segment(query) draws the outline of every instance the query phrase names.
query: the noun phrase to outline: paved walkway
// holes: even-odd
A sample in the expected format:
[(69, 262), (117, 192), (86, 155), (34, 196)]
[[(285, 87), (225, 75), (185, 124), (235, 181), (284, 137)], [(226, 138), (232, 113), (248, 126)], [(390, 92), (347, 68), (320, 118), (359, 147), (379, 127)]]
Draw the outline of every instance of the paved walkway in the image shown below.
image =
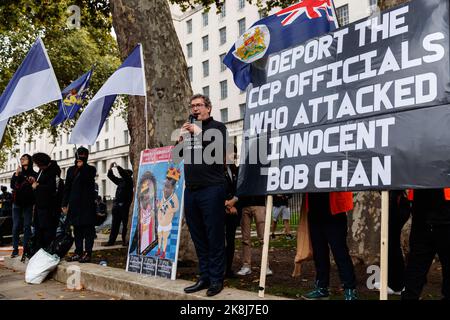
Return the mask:
[(24, 281), (25, 275), (21, 272), (15, 272), (0, 265), (0, 300), (116, 300), (116, 298), (103, 294), (87, 290), (76, 291), (67, 289), (65, 285), (52, 279), (48, 279), (41, 284), (37, 285), (28, 284)]

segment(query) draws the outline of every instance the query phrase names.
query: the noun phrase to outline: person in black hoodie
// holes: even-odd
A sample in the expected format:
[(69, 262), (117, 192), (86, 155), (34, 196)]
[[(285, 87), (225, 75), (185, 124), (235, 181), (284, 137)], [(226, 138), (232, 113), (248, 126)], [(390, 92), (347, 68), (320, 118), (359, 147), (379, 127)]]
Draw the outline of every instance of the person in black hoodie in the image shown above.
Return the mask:
[(74, 226), (75, 246), (75, 254), (69, 259), (72, 261), (78, 261), (81, 263), (90, 262), (95, 237), (96, 207), (95, 200), (96, 198), (95, 185), (96, 168), (87, 164), (89, 152), (87, 148), (81, 147), (77, 149), (75, 165), (69, 168), (67, 172), (62, 205), (62, 213), (67, 214), (70, 224)]
[[(111, 246), (115, 243), (119, 230), (121, 222), (122, 224), (122, 245), (127, 246), (126, 239), (129, 209), (133, 199), (133, 181), (132, 176), (133, 172), (130, 170), (126, 170), (112, 162), (107, 175), (112, 182), (117, 185), (112, 211), (112, 225), (109, 240), (106, 246)], [(120, 177), (120, 178), (115, 175), (113, 171), (115, 165)]]
[(422, 189), (414, 191), (413, 195), (412, 220), (410, 236), (410, 247), (404, 278), (405, 289), (402, 293), (402, 300), (419, 300), (421, 296), (422, 290), (427, 280), (427, 275), (437, 253), (442, 269), (442, 299), (450, 301), (450, 189)]
[(32, 157), (28, 154), (23, 154), (20, 159), (20, 164), (11, 179), (11, 188), (13, 191), (13, 251), (11, 257), (15, 257), (18, 255), (19, 233), (20, 220), (23, 216), (23, 226), (24, 236), (23, 240), (24, 254), (29, 253), (29, 242), (31, 235), (32, 214), (34, 202), (34, 196), (32, 186), (37, 176), (36, 172), (33, 169), (33, 164)]
[(37, 153), (32, 156), (33, 162), (39, 167), (38, 177), (31, 187), (34, 189), (35, 201), (35, 217), (36, 239), (36, 250), (41, 249), (39, 248), (47, 249), (56, 236), (56, 230), (59, 219), (60, 210), (57, 204), (57, 180), (61, 173), (61, 171), (56, 161), (52, 161), (50, 157), (44, 153)]

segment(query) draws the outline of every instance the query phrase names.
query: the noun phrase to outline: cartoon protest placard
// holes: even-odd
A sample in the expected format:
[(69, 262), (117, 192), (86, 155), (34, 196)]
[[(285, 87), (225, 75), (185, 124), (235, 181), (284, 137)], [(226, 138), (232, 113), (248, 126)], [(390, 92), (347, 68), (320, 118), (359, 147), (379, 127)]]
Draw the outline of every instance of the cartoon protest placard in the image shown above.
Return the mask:
[[(130, 236), (130, 242), (127, 265), (127, 271), (168, 278), (174, 280), (176, 275), (176, 265), (178, 253), (181, 225), (182, 204), (184, 179), (183, 164), (173, 164), (172, 159), (172, 147), (165, 147), (161, 148), (142, 150), (136, 187)], [(135, 265), (141, 263), (140, 269)]]

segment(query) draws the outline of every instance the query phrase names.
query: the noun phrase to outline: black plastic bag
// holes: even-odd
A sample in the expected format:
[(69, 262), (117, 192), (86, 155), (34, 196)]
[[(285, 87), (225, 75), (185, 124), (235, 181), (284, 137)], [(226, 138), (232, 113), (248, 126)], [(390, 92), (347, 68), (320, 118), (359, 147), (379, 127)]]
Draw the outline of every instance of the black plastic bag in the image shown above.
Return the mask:
[(61, 215), (60, 222), (57, 230), (57, 234), (55, 239), (49, 246), (47, 251), (51, 254), (55, 254), (62, 258), (68, 253), (73, 244), (74, 240), (70, 226), (64, 215)]

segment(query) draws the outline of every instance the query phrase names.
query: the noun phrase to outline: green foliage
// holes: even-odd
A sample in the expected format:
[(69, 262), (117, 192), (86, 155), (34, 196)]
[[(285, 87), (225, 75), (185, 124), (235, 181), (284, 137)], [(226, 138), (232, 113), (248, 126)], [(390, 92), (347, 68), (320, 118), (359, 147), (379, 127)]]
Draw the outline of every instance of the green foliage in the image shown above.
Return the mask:
[[(225, 1), (226, 0), (169, 0), (170, 3), (174, 4), (178, 4), (183, 11), (185, 11), (191, 8), (192, 9), (200, 5), (204, 7), (207, 11), (210, 9), (211, 5), (215, 4), (217, 9), (217, 13), (221, 12), (222, 7)], [(283, 8), (288, 6), (299, 1), (300, 0), (266, 0), (268, 1), (260, 0), (246, 0), (248, 3), (257, 5), (261, 9), (267, 11), (275, 7), (281, 7)]]
[[(71, 82), (87, 71), (95, 64), (95, 68), (89, 89), (88, 96), (92, 96), (120, 64), (119, 53), (116, 40), (111, 36), (112, 22), (108, 0), (62, 0), (58, 1), (42, 0), (4, 0), (0, 6), (0, 62), (0, 93), (3, 91), (37, 37), (41, 36), (46, 47), (61, 89), (65, 88)], [(51, 134), (55, 137), (60, 133), (69, 131), (73, 125), (73, 121), (67, 121), (55, 129), (50, 126), (51, 121), (57, 113), (57, 102), (53, 103), (11, 118), (3, 140), (3, 147), (0, 151), (0, 166), (3, 162), (4, 152), (12, 150), (17, 140), (23, 133), (27, 133), (29, 137), (50, 129)], [(66, 22), (72, 14), (67, 9), (72, 5), (78, 5), (81, 10), (81, 29), (70, 29)]]

